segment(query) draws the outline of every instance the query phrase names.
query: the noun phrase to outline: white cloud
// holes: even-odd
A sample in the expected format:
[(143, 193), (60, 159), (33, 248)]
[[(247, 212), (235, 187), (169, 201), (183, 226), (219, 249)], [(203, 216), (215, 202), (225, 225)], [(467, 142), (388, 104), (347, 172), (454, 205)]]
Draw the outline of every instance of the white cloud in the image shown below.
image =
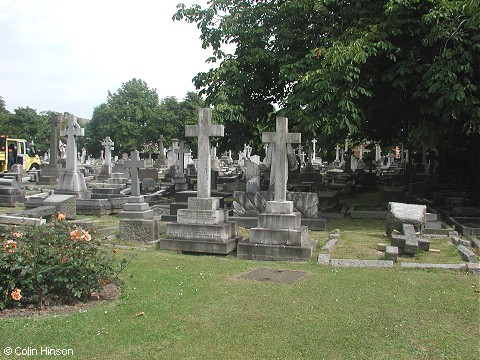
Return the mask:
[[(195, 25), (171, 20), (179, 0), (138, 0), (134, 1), (116, 0), (84, 0), (80, 1), (50, 0), (35, 1), (19, 0), (3, 0), (0, 4), (0, 94), (6, 102), (9, 110), (28, 106), (40, 110), (67, 111), (81, 117), (91, 117), (94, 107), (106, 101), (107, 91), (116, 92), (123, 83), (135, 77), (146, 81), (150, 88), (156, 88), (160, 97), (175, 96), (180, 99), (195, 88), (190, 80), (200, 71), (206, 71), (211, 66), (204, 61), (212, 52), (201, 49), (200, 32)], [(205, 5), (207, 0), (190, 2)]]

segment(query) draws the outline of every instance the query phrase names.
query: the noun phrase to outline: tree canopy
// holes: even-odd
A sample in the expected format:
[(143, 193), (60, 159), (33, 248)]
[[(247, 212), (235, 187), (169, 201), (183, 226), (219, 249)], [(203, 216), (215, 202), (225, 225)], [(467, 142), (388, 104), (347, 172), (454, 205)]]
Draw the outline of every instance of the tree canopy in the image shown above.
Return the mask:
[[(179, 5), (174, 19), (197, 23), (204, 48), (211, 47), (214, 55), (208, 60), (219, 65), (206, 72), (199, 73), (194, 79), (195, 85), (229, 126), (242, 131), (236, 142), (243, 143), (247, 139), (258, 138), (258, 133), (273, 125), (273, 118), (278, 115), (289, 116), (293, 130), (302, 132), (305, 141), (319, 136), (321, 145), (330, 147), (348, 137), (359, 140), (370, 139), (388, 145), (399, 143), (412, 144), (428, 143), (432, 148), (449, 134), (462, 134), (466, 137), (476, 137), (480, 132), (480, 102), (478, 89), (480, 77), (480, 4), (478, 0), (455, 1), (391, 0), (387, 1), (297, 0), (211, 0), (207, 7)], [(226, 44), (235, 44), (234, 54), (225, 53), (222, 46)]]
[(95, 108), (91, 119), (86, 126), (87, 146), (89, 152), (98, 156), (102, 148), (101, 141), (108, 135), (115, 143), (115, 151), (119, 153), (137, 150), (141, 151), (143, 144), (156, 143), (162, 134), (168, 143), (172, 138), (184, 139), (184, 125), (189, 122), (195, 121), (199, 107), (203, 106), (203, 100), (195, 93), (188, 93), (181, 103), (174, 97), (166, 97), (160, 101), (156, 89), (150, 89), (145, 81), (133, 78), (125, 83), (114, 93), (109, 92), (106, 102), (101, 104)]

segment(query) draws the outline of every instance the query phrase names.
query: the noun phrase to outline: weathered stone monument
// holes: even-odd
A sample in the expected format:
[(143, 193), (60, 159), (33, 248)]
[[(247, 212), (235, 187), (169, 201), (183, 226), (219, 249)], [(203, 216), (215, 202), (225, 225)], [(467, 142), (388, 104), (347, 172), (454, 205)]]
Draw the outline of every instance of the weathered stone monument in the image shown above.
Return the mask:
[(153, 218), (154, 216), (153, 211), (140, 193), (139, 168), (144, 167), (144, 160), (140, 160), (139, 152), (135, 150), (131, 152), (131, 160), (129, 163), (131, 178), (131, 195), (123, 206), (123, 210), (119, 214), (120, 219), (119, 223), (120, 231), (120, 238), (123, 240), (147, 242), (155, 240), (158, 236), (157, 230), (158, 228), (156, 222)]
[(160, 248), (165, 249), (190, 252), (204, 253), (227, 254), (234, 250), (238, 241), (241, 237), (237, 236), (237, 224), (228, 220), (228, 210), (220, 208), (220, 198), (211, 197), (211, 154), (210, 137), (225, 135), (223, 125), (211, 125), (211, 109), (199, 109), (199, 120), (198, 125), (186, 125), (184, 134), (188, 137), (198, 137), (198, 161), (197, 184), (197, 197), (188, 197), (188, 209), (178, 209), (177, 214), (177, 223), (168, 223), (166, 237), (160, 240)]
[(159, 168), (167, 166), (167, 160), (165, 155), (165, 151), (163, 142), (165, 137), (161, 134), (158, 140), (158, 153), (157, 158), (154, 162), (153, 166), (155, 167), (153, 168)]
[(101, 168), (100, 172), (100, 176), (107, 177), (107, 178), (111, 176), (112, 172), (111, 151), (112, 150), (113, 150), (114, 143), (108, 135), (104, 140), (101, 141), (101, 143), (104, 147), (104, 161)]
[(250, 229), (250, 235), (247, 241), (239, 243), (237, 247), (237, 257), (244, 259), (273, 260), (310, 260), (316, 241), (308, 241), (308, 230), (306, 226), (301, 226), (301, 213), (294, 211), (293, 201), (286, 201), (286, 188), (288, 172), (287, 163), (287, 144), (301, 143), (301, 133), (288, 133), (288, 118), (278, 117), (276, 123), (276, 133), (262, 133), (262, 142), (275, 144), (275, 186), (274, 201), (267, 201), (265, 213), (258, 214), (258, 227)]
[(188, 185), (184, 174), (185, 162), (185, 156), (184, 141), (180, 141), (178, 147), (174, 149), (174, 154), (177, 158), (175, 170), (174, 180), (175, 186), (175, 191), (183, 191), (187, 190)]
[(58, 183), (54, 193), (58, 194), (75, 195), (77, 199), (90, 199), (90, 193), (87, 189), (84, 176), (81, 172), (78, 171), (77, 164), (77, 151), (76, 136), (84, 136), (84, 129), (78, 124), (75, 116), (69, 115), (66, 127), (60, 130), (60, 136), (65, 136), (67, 140), (66, 149), (66, 168), (60, 175), (58, 179)]
[(58, 153), (57, 146), (58, 142), (57, 135), (57, 129), (62, 119), (62, 114), (52, 114), (51, 119), (50, 139), (49, 162), (45, 165), (41, 164), (42, 173), (39, 180), (36, 184), (43, 185), (56, 185), (57, 183), (59, 174), (63, 171), (57, 161)]

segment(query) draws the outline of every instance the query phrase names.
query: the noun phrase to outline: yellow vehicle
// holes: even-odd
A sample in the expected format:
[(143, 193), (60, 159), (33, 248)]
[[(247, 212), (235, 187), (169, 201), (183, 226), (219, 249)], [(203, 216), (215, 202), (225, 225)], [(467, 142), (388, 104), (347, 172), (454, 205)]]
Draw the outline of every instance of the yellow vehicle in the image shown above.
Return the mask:
[(12, 138), (4, 135), (0, 135), (0, 172), (7, 172), (11, 168), (13, 164), (20, 164), (27, 171), (40, 168), (41, 161), (39, 157), (35, 152), (33, 146), (28, 146), (26, 140), (22, 139)]

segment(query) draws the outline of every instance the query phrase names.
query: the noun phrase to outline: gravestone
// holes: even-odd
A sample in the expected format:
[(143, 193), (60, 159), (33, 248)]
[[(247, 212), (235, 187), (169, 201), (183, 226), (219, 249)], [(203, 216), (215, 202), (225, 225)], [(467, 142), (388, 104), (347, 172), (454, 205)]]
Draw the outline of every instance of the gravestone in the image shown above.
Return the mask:
[(76, 137), (80, 136), (84, 136), (84, 129), (80, 127), (75, 116), (69, 114), (68, 119), (67, 126), (60, 130), (60, 135), (65, 136), (67, 141), (66, 148), (66, 168), (60, 175), (58, 179), (58, 183), (55, 189), (55, 194), (75, 195), (77, 199), (90, 199), (90, 193), (87, 189), (84, 176), (81, 172), (78, 171), (77, 164), (77, 150)]
[(165, 151), (163, 142), (164, 140), (164, 136), (162, 135), (161, 134), (158, 140), (159, 150), (159, 151), (156, 159), (153, 165), (156, 169), (161, 168), (167, 166), (167, 160), (165, 155)]
[(174, 154), (177, 158), (175, 173), (174, 180), (175, 187), (175, 191), (183, 191), (187, 190), (188, 185), (184, 174), (185, 162), (185, 156), (184, 142), (180, 142), (178, 148), (174, 149)]
[(245, 174), (246, 182), (246, 192), (251, 193), (255, 193), (260, 191), (260, 166), (252, 161), (248, 158), (244, 160), (244, 161), (246, 165), (246, 170)]
[(131, 152), (131, 160), (129, 164), (131, 177), (131, 195), (123, 206), (123, 210), (119, 214), (120, 219), (119, 223), (120, 231), (120, 238), (123, 240), (145, 242), (153, 241), (159, 236), (157, 223), (153, 218), (154, 214), (149, 205), (144, 199), (140, 192), (139, 168), (145, 167), (145, 161), (140, 159), (139, 152), (136, 150)]
[(185, 137), (198, 137), (197, 197), (188, 197), (188, 209), (178, 209), (177, 214), (177, 222), (168, 223), (166, 237), (160, 240), (159, 246), (163, 249), (202, 253), (227, 254), (234, 250), (240, 238), (237, 234), (237, 224), (228, 220), (228, 210), (220, 208), (220, 198), (211, 197), (211, 154), (210, 137), (225, 135), (223, 125), (211, 125), (211, 109), (199, 109), (199, 118), (198, 125), (185, 125)]
[(297, 133), (288, 133), (288, 119), (283, 117), (277, 117), (276, 124), (276, 132), (262, 133), (262, 142), (266, 143), (275, 144), (274, 169), (275, 182), (274, 187), (274, 200), (266, 202), (265, 212), (258, 215), (258, 227), (250, 229), (250, 237), (244, 242), (239, 242), (237, 249), (237, 256), (242, 259), (275, 260), (310, 260), (316, 241), (308, 241), (308, 230), (306, 226), (301, 226), (301, 213), (294, 210), (293, 201), (286, 201), (286, 188), (288, 171), (287, 162), (287, 144), (301, 143), (301, 135)]
[(58, 154), (57, 147), (58, 140), (57, 137), (57, 128), (61, 122), (62, 118), (62, 114), (52, 114), (51, 118), (50, 141), (50, 148), (48, 158), (48, 164), (42, 164), (41, 167), (42, 172), (39, 181), (36, 183), (39, 185), (57, 185), (58, 177), (62, 170), (60, 166), (57, 161)]
[(104, 147), (104, 160), (100, 171), (100, 175), (101, 177), (105, 177), (107, 178), (111, 176), (112, 172), (111, 151), (112, 150), (113, 150), (114, 143), (110, 138), (108, 135), (104, 140), (101, 141), (101, 143)]

